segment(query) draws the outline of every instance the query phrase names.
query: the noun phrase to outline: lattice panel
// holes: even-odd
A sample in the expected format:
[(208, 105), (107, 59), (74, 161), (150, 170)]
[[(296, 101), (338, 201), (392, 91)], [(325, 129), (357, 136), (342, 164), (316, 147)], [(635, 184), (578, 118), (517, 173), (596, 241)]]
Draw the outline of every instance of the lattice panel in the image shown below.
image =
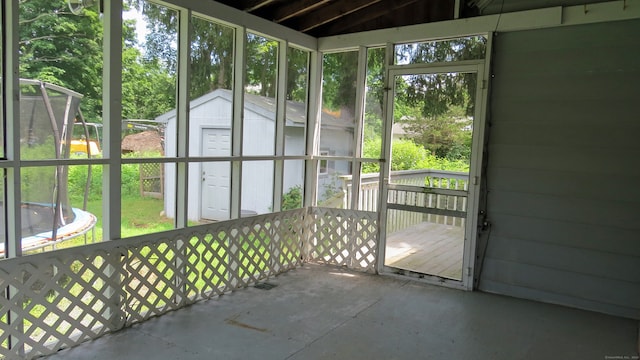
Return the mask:
[(160, 163), (143, 163), (139, 165), (140, 179), (140, 185), (141, 195), (146, 196), (151, 196), (161, 198), (164, 192), (163, 185), (163, 172), (164, 166)]
[(260, 216), (216, 224), (207, 228), (208, 232), (194, 234), (189, 242), (189, 260), (200, 275), (196, 284), (197, 294), (193, 292), (188, 293), (188, 297), (199, 296), (206, 298), (218, 295), (238, 287), (242, 287), (302, 264), (301, 246), (306, 210), (300, 209), (288, 212)]
[(195, 266), (196, 271), (199, 275), (198, 280), (195, 287), (196, 291), (188, 294), (190, 298), (199, 297), (207, 298), (219, 295), (231, 290), (235, 287), (232, 279), (232, 273), (229, 267), (229, 239), (225, 230), (215, 230), (205, 233), (194, 234), (189, 242), (189, 262)]
[(58, 350), (167, 312), (205, 298), (210, 298), (237, 288), (246, 286), (300, 265), (305, 258), (362, 269), (374, 269), (376, 253), (377, 222), (375, 213), (325, 209), (308, 210), (298, 209), (285, 212), (222, 222), (163, 233), (162, 237), (151, 235), (101, 243), (0, 261), (0, 288), (10, 290), (0, 297), (0, 358), (30, 358), (53, 353)]
[(184, 285), (183, 276), (190, 271), (182, 268), (187, 264), (184, 255), (184, 242), (177, 240), (167, 240), (159, 243), (145, 244), (139, 247), (131, 247), (126, 261), (124, 265), (125, 275), (124, 288), (127, 294), (125, 305), (125, 309), (127, 316), (127, 324), (135, 323), (183, 306), (182, 302), (184, 298)]
[(53, 349), (73, 346), (88, 339), (97, 337), (109, 330), (122, 327), (123, 317), (120, 311), (112, 308), (110, 304), (119, 303), (123, 297), (119, 280), (122, 276), (116, 271), (123, 266), (111, 266), (120, 262), (120, 255), (98, 251), (91, 254), (77, 254), (77, 258), (69, 257), (53, 257), (44, 262), (34, 263), (26, 262), (2, 272), (0, 287), (9, 289), (11, 297), (9, 301), (6, 296), (0, 298), (0, 316), (3, 322), (0, 340), (3, 345), (0, 349), (0, 354), (6, 358), (30, 358), (51, 353)]
[(308, 256), (309, 260), (328, 264), (344, 266), (371, 271), (375, 270), (377, 253), (378, 234), (377, 213), (337, 209), (313, 208), (312, 213), (314, 222), (313, 227), (314, 231), (312, 237)]
[(273, 236), (275, 246), (273, 247), (272, 266), (273, 271), (278, 272), (286, 271), (302, 264), (302, 241), (306, 222), (304, 213), (296, 212), (292, 214), (276, 214), (272, 222)]

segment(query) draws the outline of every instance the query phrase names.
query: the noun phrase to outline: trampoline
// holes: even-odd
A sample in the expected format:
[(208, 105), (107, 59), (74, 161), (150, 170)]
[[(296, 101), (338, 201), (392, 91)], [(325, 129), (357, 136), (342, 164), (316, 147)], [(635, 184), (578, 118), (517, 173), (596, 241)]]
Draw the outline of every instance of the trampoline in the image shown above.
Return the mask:
[[(69, 166), (54, 164), (50, 166), (30, 167), (21, 167), (21, 204), (20, 208), (22, 237), (21, 242), (22, 251), (27, 252), (58, 244), (86, 234), (95, 227), (97, 220), (94, 215), (86, 211), (91, 170), (89, 164), (86, 173), (86, 181), (83, 185), (82, 194), (76, 194), (75, 198), (82, 197), (82, 207), (72, 207), (68, 192)], [(87, 127), (79, 107), (82, 95), (63, 87), (36, 80), (20, 79), (20, 160), (49, 160), (69, 158), (74, 124), (78, 122), (84, 126), (85, 139), (89, 139)], [(6, 239), (6, 228), (3, 222), (0, 227), (0, 235)], [(86, 140), (87, 148), (86, 157), (92, 157), (90, 143)], [(5, 243), (0, 243), (0, 256), (5, 256)], [(0, 202), (0, 210), (4, 210), (4, 204)]]

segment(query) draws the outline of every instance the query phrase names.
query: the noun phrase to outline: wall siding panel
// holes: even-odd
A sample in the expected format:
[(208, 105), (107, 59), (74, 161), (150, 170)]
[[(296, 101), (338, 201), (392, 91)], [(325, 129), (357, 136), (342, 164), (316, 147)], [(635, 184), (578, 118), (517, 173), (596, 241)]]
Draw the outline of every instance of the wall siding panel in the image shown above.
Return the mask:
[(542, 244), (552, 244), (583, 249), (589, 249), (600, 252), (618, 254), (628, 256), (640, 257), (640, 246), (637, 246), (638, 238), (638, 230), (614, 228), (597, 224), (580, 224), (552, 219), (545, 219), (503, 214), (492, 214), (491, 220), (494, 224), (491, 235), (503, 238), (536, 241)]
[(577, 307), (640, 319), (640, 170), (640, 47), (639, 20), (497, 34), (494, 42), (493, 75), (491, 95), (488, 165), (486, 179), (488, 187), (487, 207), (491, 226), (479, 286), (481, 290)]

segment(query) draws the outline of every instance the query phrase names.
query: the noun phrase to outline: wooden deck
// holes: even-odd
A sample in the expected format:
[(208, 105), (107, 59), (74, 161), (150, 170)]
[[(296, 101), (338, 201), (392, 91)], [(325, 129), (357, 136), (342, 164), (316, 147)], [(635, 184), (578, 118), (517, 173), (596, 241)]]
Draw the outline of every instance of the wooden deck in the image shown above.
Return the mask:
[(385, 265), (426, 274), (439, 276), (452, 279), (461, 280), (462, 272), (464, 233), (464, 228), (447, 225), (424, 222), (387, 235)]

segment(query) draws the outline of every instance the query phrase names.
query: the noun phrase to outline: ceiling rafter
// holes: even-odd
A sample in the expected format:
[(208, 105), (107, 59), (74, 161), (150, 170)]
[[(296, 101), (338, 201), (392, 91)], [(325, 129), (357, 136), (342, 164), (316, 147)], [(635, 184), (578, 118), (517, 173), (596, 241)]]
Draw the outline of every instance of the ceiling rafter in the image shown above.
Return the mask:
[(455, 6), (460, 6), (460, 13), (469, 16), (474, 16), (473, 11), (468, 5), (490, 0), (207, 0), (218, 2), (315, 37), (322, 37), (371, 30), (453, 19)]
[(340, 18), (340, 21), (335, 21), (319, 28), (325, 36), (330, 36), (336, 34), (350, 32), (350, 30), (362, 25), (373, 21), (387, 15), (391, 12), (415, 3), (420, 0), (383, 0), (367, 8), (366, 11), (360, 11), (351, 13)]
[(352, 13), (368, 7), (382, 1), (380, 0), (353, 0), (349, 1), (338, 1), (306, 14), (293, 21), (290, 26), (300, 31), (305, 32), (338, 19)]
[(271, 17), (273, 22), (280, 23), (293, 17), (299, 16), (305, 13), (309, 12), (318, 8), (332, 1), (330, 0), (301, 0), (299, 1), (291, 1), (286, 5), (279, 8), (274, 11)]
[(243, 2), (243, 8), (242, 10), (249, 12), (251, 12), (268, 5), (273, 3), (277, 0), (250, 0)]

